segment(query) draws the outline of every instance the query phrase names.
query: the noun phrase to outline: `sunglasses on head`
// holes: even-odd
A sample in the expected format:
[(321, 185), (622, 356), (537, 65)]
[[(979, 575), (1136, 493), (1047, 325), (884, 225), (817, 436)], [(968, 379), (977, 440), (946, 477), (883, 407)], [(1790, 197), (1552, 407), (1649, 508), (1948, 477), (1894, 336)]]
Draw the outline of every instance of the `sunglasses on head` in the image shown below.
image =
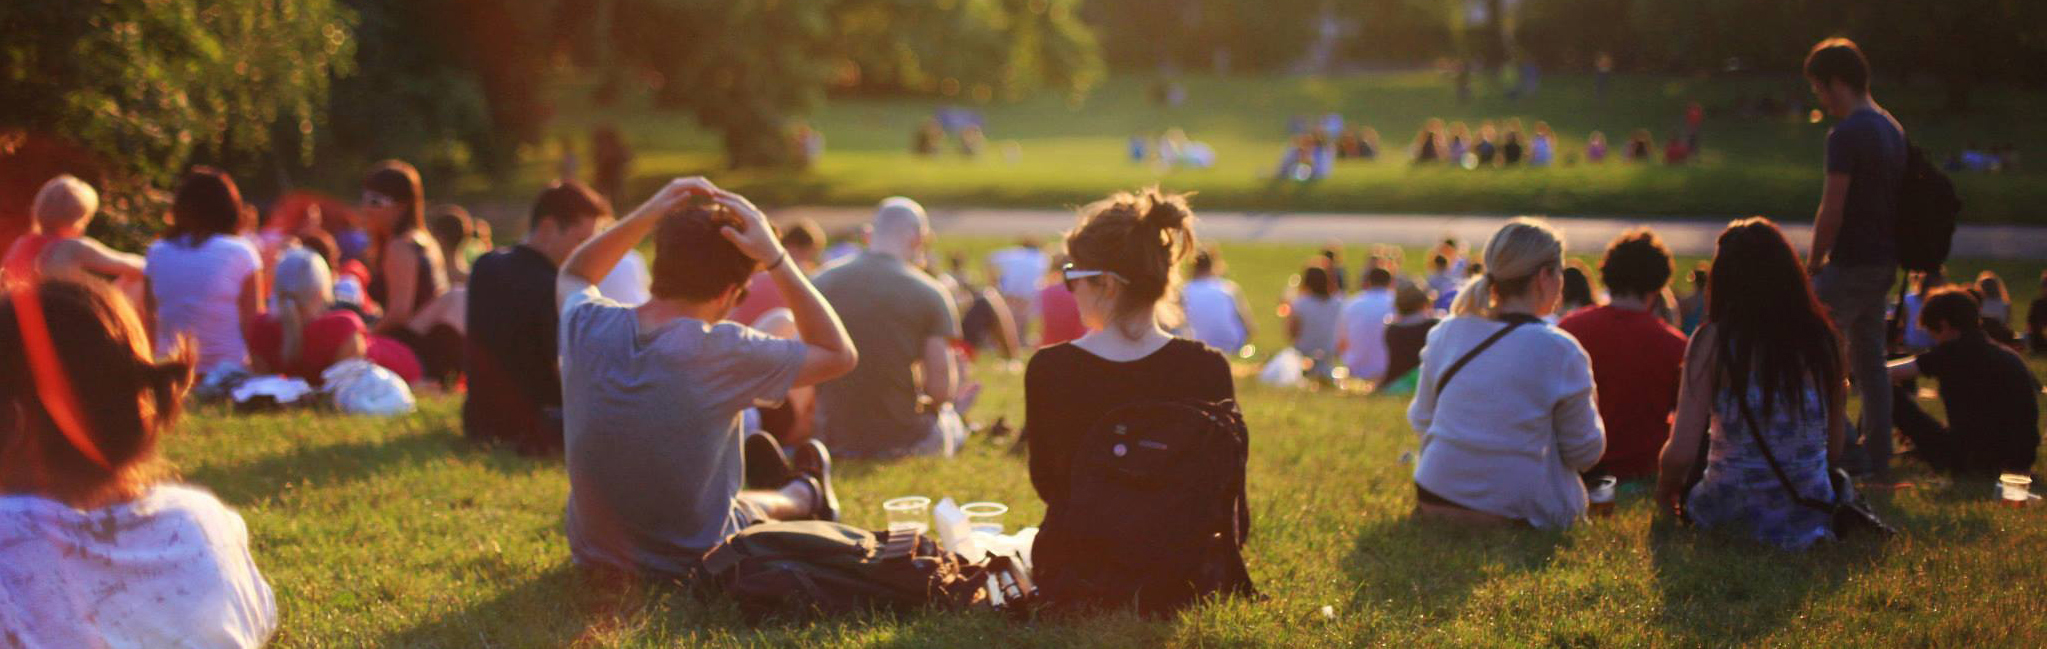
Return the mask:
[(1084, 269), (1079, 269), (1069, 262), (1062, 267), (1062, 278), (1065, 288), (1070, 292), (1075, 291), (1079, 280), (1095, 277), (1107, 277), (1126, 284), (1129, 280), (1112, 271)]

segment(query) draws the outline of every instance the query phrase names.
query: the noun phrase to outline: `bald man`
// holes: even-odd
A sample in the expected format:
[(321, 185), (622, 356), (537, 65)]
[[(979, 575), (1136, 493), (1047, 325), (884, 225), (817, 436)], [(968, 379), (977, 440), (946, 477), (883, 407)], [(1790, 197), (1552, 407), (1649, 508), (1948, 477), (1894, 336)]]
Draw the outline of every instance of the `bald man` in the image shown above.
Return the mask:
[(955, 304), (942, 286), (917, 266), (924, 259), (932, 235), (924, 208), (908, 198), (896, 197), (883, 201), (867, 229), (868, 251), (824, 271), (815, 281), (822, 295), (836, 306), (861, 356), (858, 368), (845, 376), (818, 386), (816, 433), (835, 455), (876, 458), (949, 454), (960, 440), (949, 439), (936, 424), (936, 411), (952, 399), (956, 384), (951, 357), (951, 343), (960, 337), (961, 330)]

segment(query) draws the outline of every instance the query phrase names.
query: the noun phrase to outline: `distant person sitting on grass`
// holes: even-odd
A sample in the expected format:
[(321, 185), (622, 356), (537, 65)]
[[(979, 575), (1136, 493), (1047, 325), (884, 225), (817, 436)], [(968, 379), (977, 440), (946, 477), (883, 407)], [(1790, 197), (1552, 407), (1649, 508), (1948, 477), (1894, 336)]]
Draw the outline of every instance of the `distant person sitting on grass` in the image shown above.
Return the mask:
[(258, 374), (283, 374), (320, 386), (323, 372), (337, 362), (363, 357), (389, 370), (408, 382), (422, 380), (423, 367), (410, 350), (394, 340), (370, 335), (367, 326), (356, 312), (334, 305), (332, 275), (323, 257), (307, 248), (294, 247), (280, 255), (275, 272), (275, 309), (255, 318), (245, 335), (251, 359), (251, 369)]
[(1706, 292), (1709, 270), (1705, 263), (1701, 262), (1690, 271), (1688, 278), (1692, 288), (1690, 292), (1678, 300), (1678, 307), (1681, 332), (1687, 336), (1695, 332), (1704, 319), (1707, 307)]
[(1608, 246), (1600, 268), (1602, 280), (1613, 296), (1609, 304), (1579, 310), (1565, 317), (1557, 326), (1577, 339), (1590, 358), (1598, 394), (1598, 406), (1608, 441), (1604, 456), (1587, 474), (1632, 479), (1650, 476), (1656, 472), (1658, 456), (1670, 432), (1669, 420), (1676, 406), (1686, 337), (1652, 312), (1672, 272), (1672, 258), (1658, 237), (1646, 228), (1624, 233)]
[[(591, 188), (576, 180), (556, 181), (538, 194), (530, 211), (525, 239), (513, 245), (485, 254), (474, 263), (467, 295), (467, 311), (473, 314), (463, 356), (468, 389), (462, 408), (462, 433), (471, 440), (502, 442), (524, 454), (553, 456), (562, 452), (562, 384), (558, 366), (559, 322), (556, 286), (559, 265), (578, 247), (602, 230), (612, 219), (612, 205)], [(621, 298), (606, 293), (605, 298), (616, 301)]]
[(1609, 147), (1605, 134), (1600, 131), (1594, 131), (1589, 134), (1586, 150), (1587, 162), (1595, 164), (1602, 163), (1606, 158), (1609, 152)]
[(1376, 380), (1384, 374), (1388, 364), (1387, 350), (1384, 340), (1386, 321), (1394, 313), (1395, 299), (1392, 274), (1386, 268), (1370, 268), (1364, 272), (1361, 290), (1344, 304), (1339, 315), (1338, 334), (1340, 338), (1337, 346), (1350, 375), (1365, 380)]
[[(700, 178), (674, 180), (617, 225), (580, 246), (564, 262), (556, 290), (561, 314), (565, 458), (570, 491), (564, 525), (574, 560), (580, 566), (688, 580), (704, 552), (746, 526), (768, 520), (836, 519), (839, 510), (830, 484), (830, 455), (815, 441), (796, 447), (795, 470), (779, 480), (746, 482), (742, 456), (742, 412), (762, 401), (783, 398), (791, 387), (815, 384), (850, 372), (859, 360), (844, 327), (776, 240), (766, 218), (751, 203)], [(792, 310), (801, 340), (778, 339), (725, 320), (750, 276), (764, 266), (773, 272)], [(655, 240), (653, 301), (628, 308), (600, 296), (594, 286), (626, 252), (651, 234)]]
[(1394, 303), (1396, 311), (1395, 318), (1386, 324), (1384, 338), (1387, 351), (1387, 367), (1382, 377), (1378, 379), (1375, 393), (1395, 395), (1409, 395), (1415, 391), (1416, 371), (1420, 364), (1420, 357), (1429, 332), (1441, 321), (1433, 315), (1428, 293), (1418, 285), (1403, 282), (1395, 291)]
[(34, 198), (29, 232), (17, 238), (0, 260), (0, 273), (16, 281), (36, 281), (43, 277), (75, 277), (85, 273), (115, 280), (124, 285), (139, 285), (144, 273), (144, 259), (140, 256), (111, 249), (84, 233), (99, 208), (99, 196), (91, 186), (72, 176), (62, 175), (45, 183)]
[(1300, 293), (1289, 302), (1288, 332), (1290, 341), (1295, 350), (1315, 362), (1310, 374), (1321, 380), (1333, 379), (1333, 371), (1338, 363), (1337, 354), (1340, 316), (1344, 305), (1343, 300), (1335, 291), (1329, 270), (1318, 266), (1309, 266), (1301, 275)]
[(1655, 147), (1651, 133), (1646, 129), (1636, 129), (1630, 136), (1625, 153), (1625, 160), (1629, 162), (1651, 162), (1654, 158)]
[(1254, 333), (1249, 308), (1237, 283), (1223, 277), (1227, 269), (1218, 250), (1211, 249), (1195, 253), (1192, 265), (1192, 274), (1181, 291), (1187, 325), (1192, 337), (1230, 356), (1238, 354), (1250, 341)]
[(1604, 437), (1595, 404), (1593, 376), (1587, 354), (1570, 335), (1543, 323), (1542, 318), (1553, 312), (1561, 295), (1564, 244), (1558, 232), (1538, 220), (1516, 219), (1497, 232), (1485, 247), (1483, 275), (1466, 287), (1453, 307), (1453, 316), (1434, 327), (1422, 352), (1417, 389), (1407, 417), (1422, 440), (1414, 474), (1420, 516), (1478, 523), (1517, 522), (1548, 530), (1569, 527), (1587, 511), (1588, 497), (1579, 474), (1597, 463), (1604, 450)]
[(267, 296), (259, 251), (242, 233), (243, 202), (234, 181), (225, 172), (207, 167), (195, 167), (180, 184), (172, 203), (170, 224), (161, 238), (147, 249), (144, 312), (158, 348), (173, 348), (179, 336), (190, 336), (196, 347), (201, 375), (225, 367), (247, 369), (247, 351), (243, 332), (263, 311)]
[(177, 421), (185, 391), (192, 381), (194, 356), (186, 343), (166, 350), (161, 361), (129, 304), (100, 283), (54, 279), (0, 289), (0, 410), (8, 413), (0, 427), (0, 633), (16, 647), (255, 647), (266, 643), (279, 624), (272, 590), (254, 564), (245, 521), (209, 492), (175, 482), (175, 471), (158, 453), (159, 440)]
[[(915, 265), (926, 256), (932, 235), (924, 208), (909, 198), (893, 197), (882, 202), (870, 225), (868, 251), (824, 271), (816, 278), (817, 290), (834, 306), (862, 355), (861, 365), (839, 379), (822, 383), (818, 389), (817, 435), (839, 455), (872, 458), (952, 454), (964, 440), (951, 436), (939, 420), (944, 405), (960, 396), (952, 346), (963, 335), (955, 303), (942, 285)], [(1023, 282), (1034, 287), (1035, 273)]]
[[(1846, 372), (1840, 338), (1802, 274), (1797, 253), (1774, 224), (1764, 218), (1736, 221), (1720, 236), (1711, 268), (1708, 319), (1688, 344), (1674, 430), (1661, 455), (1656, 499), (1659, 510), (1679, 515), (1702, 528), (1727, 528), (1786, 550), (1800, 550), (1833, 537), (1831, 513), (1799, 504), (1792, 495), (1816, 502), (1835, 501), (1829, 469), (1841, 458), (1846, 428)], [(1783, 478), (1770, 465), (1781, 467)]]
[[(1919, 318), (1938, 343), (1931, 351), (1888, 364), (1890, 378), (1902, 384), (1893, 397), (1895, 423), (1923, 460), (1940, 471), (1993, 476), (2001, 472), (2030, 473), (2040, 441), (2038, 398), (2041, 387), (2023, 360), (2011, 350), (1993, 342), (1984, 332), (1975, 297), (1963, 288), (1951, 287), (1933, 291)], [(1919, 376), (1935, 377), (1949, 423), (1945, 426), (1918, 406), (1909, 382)]]

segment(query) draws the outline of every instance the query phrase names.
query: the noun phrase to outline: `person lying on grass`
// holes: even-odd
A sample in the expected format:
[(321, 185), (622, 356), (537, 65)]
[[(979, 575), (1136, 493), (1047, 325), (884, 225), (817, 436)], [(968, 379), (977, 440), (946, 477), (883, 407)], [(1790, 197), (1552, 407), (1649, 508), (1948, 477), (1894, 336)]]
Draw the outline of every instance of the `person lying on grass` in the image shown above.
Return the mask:
[(192, 379), (195, 354), (186, 338), (160, 362), (132, 307), (102, 282), (56, 279), (35, 283), (13, 282), (0, 292), (0, 629), (12, 647), (256, 647), (267, 641), (278, 625), (273, 592), (253, 562), (244, 520), (210, 493), (178, 483), (158, 451), (159, 440), (178, 419), (183, 396)]
[[(723, 191), (701, 177), (674, 180), (611, 229), (580, 245), (565, 261), (558, 277), (566, 466), (570, 487), (564, 527), (577, 565), (688, 581), (704, 552), (748, 525), (769, 520), (836, 519), (839, 510), (830, 483), (830, 457), (823, 445), (812, 441), (795, 448), (795, 468), (749, 482), (743, 467), (742, 412), (760, 402), (782, 400), (791, 387), (813, 385), (848, 373), (859, 362), (855, 348), (837, 315), (789, 258), (763, 214), (743, 197)], [(748, 278), (762, 268), (771, 272), (793, 315), (801, 339), (776, 338), (724, 319), (743, 296)], [(655, 240), (651, 302), (632, 308), (604, 298), (594, 287), (624, 255), (651, 234)]]

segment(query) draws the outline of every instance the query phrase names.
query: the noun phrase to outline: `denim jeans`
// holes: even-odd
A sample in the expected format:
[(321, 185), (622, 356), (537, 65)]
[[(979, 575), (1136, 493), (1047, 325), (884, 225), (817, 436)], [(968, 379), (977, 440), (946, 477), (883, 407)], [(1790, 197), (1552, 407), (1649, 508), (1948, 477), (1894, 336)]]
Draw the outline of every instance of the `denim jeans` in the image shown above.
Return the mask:
[(1851, 383), (1862, 401), (1858, 440), (1851, 434), (1847, 456), (1864, 461), (1872, 476), (1888, 480), (1893, 446), (1892, 435), (1893, 393), (1886, 366), (1886, 321), (1888, 313), (1887, 296), (1897, 274), (1896, 266), (1846, 266), (1829, 264), (1814, 279), (1815, 290), (1846, 342)]

